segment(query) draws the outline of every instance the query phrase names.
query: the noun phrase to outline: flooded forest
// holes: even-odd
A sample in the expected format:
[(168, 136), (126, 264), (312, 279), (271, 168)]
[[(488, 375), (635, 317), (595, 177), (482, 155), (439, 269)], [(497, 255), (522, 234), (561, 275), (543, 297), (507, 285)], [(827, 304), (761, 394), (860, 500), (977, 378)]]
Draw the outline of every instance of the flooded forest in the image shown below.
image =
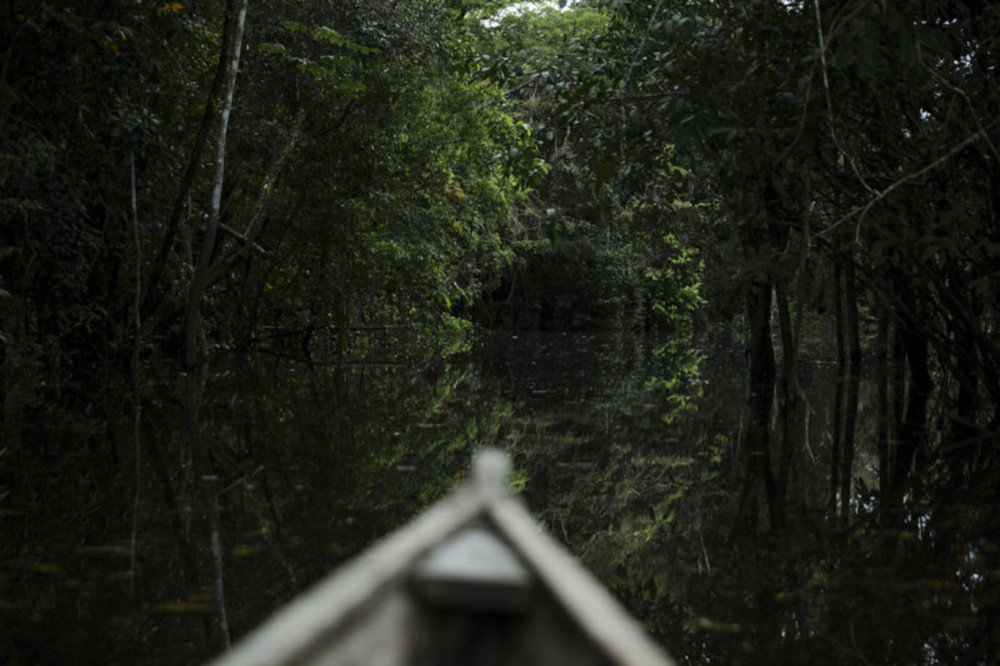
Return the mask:
[(511, 484), (533, 513), (681, 664), (992, 664), (1000, 655), (1000, 8), (985, 0), (538, 0), (1, 0), (0, 25), (0, 665), (200, 664), (217, 655), (306, 588), (464, 482), (474, 452), (487, 445), (508, 451), (515, 469)]

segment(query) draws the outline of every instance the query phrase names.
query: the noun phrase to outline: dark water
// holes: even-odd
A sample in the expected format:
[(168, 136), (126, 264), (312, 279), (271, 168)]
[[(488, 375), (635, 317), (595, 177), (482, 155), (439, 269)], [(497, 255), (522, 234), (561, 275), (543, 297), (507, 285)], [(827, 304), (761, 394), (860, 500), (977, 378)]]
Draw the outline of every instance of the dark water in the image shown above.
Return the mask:
[[(513, 481), (541, 522), (580, 557), (681, 661), (689, 663), (986, 663), (995, 640), (996, 594), (988, 584), (997, 541), (970, 532), (954, 513), (984, 508), (937, 509), (887, 523), (867, 507), (865, 490), (877, 477), (870, 390), (862, 384), (853, 518), (846, 522), (828, 513), (830, 424), (835, 367), (818, 357), (800, 364), (806, 407), (793, 426), (796, 449), (788, 493), (789, 529), (733, 539), (732, 528), (741, 504), (745, 387), (739, 342), (723, 338), (699, 348), (659, 347), (655, 341), (611, 335), (499, 332), (481, 334), (469, 354), (374, 364), (308, 365), (277, 359), (233, 363), (212, 377), (203, 419), (221, 486), (229, 613), (234, 635), (246, 633), (301, 590), (450, 490), (464, 476), (475, 448), (490, 444), (510, 451), (517, 470)], [(138, 504), (134, 485), (122, 480), (84, 495), (101, 505), (102, 518), (92, 524), (71, 524), (76, 513), (36, 507), (30, 523), (24, 513), (5, 516), (5, 529), (18, 528), (22, 555), (4, 565), (0, 663), (198, 664), (211, 654), (214, 632), (207, 534), (180, 427), (180, 405), (165, 400), (145, 415)]]

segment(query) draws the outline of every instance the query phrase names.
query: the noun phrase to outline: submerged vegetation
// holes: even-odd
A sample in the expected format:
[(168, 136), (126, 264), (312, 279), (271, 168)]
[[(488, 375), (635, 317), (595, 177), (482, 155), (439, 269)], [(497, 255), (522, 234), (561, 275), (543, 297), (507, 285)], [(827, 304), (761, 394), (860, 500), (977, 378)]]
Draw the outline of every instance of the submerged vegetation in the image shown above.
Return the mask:
[(493, 443), (514, 453), (518, 485), (542, 520), (686, 663), (991, 663), (999, 659), (997, 505), (1000, 482), (1000, 12), (991, 2), (906, 0), (691, 2), (687, 0), (510, 3), (503, 0), (303, 1), (8, 0), (0, 12), (0, 303), (0, 663), (200, 663), (321, 575), (440, 496), (465, 473), (472, 448)]

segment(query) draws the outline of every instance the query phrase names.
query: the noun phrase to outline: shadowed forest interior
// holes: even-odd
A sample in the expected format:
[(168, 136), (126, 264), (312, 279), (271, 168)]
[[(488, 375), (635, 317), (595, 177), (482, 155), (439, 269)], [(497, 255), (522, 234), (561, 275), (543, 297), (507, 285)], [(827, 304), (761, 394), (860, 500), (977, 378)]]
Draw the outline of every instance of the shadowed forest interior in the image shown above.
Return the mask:
[(987, 664), (1000, 660), (1000, 115), (1000, 7), (985, 0), (597, 0), (514, 2), (507, 0), (1, 0), (0, 19), (0, 664), (198, 664), (217, 654), (315, 581), (461, 483), (475, 449), (496, 445), (514, 458), (513, 485), (543, 524), (596, 574), (681, 664)]

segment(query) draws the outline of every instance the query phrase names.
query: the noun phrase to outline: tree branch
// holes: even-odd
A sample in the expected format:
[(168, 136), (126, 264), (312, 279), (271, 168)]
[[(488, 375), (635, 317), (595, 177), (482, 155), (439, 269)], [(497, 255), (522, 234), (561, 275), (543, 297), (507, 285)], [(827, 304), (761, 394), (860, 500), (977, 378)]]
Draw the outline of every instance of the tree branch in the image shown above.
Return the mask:
[(829, 226), (816, 234), (818, 236), (825, 236), (854, 217), (860, 214), (856, 228), (854, 243), (859, 243), (860, 229), (861, 225), (866, 215), (875, 204), (884, 199), (891, 193), (903, 185), (924, 175), (936, 169), (954, 157), (967, 147), (988, 136), (987, 132), (1000, 123), (1000, 119), (996, 119), (961, 142), (933, 162), (900, 178), (884, 189), (875, 191), (873, 197), (865, 204), (854, 208)]
[(241, 243), (240, 252), (223, 253), (208, 269), (208, 284), (213, 283), (240, 259), (243, 248), (248, 247), (261, 254), (268, 253), (254, 241), (262, 230), (264, 221), (278, 178), (285, 163), (293, 152), (301, 137), (306, 113), (300, 111), (292, 129), (290, 138), (278, 158), (273, 162), (264, 179), (257, 203), (245, 230), (241, 233), (223, 224), (219, 224), (221, 230)]

